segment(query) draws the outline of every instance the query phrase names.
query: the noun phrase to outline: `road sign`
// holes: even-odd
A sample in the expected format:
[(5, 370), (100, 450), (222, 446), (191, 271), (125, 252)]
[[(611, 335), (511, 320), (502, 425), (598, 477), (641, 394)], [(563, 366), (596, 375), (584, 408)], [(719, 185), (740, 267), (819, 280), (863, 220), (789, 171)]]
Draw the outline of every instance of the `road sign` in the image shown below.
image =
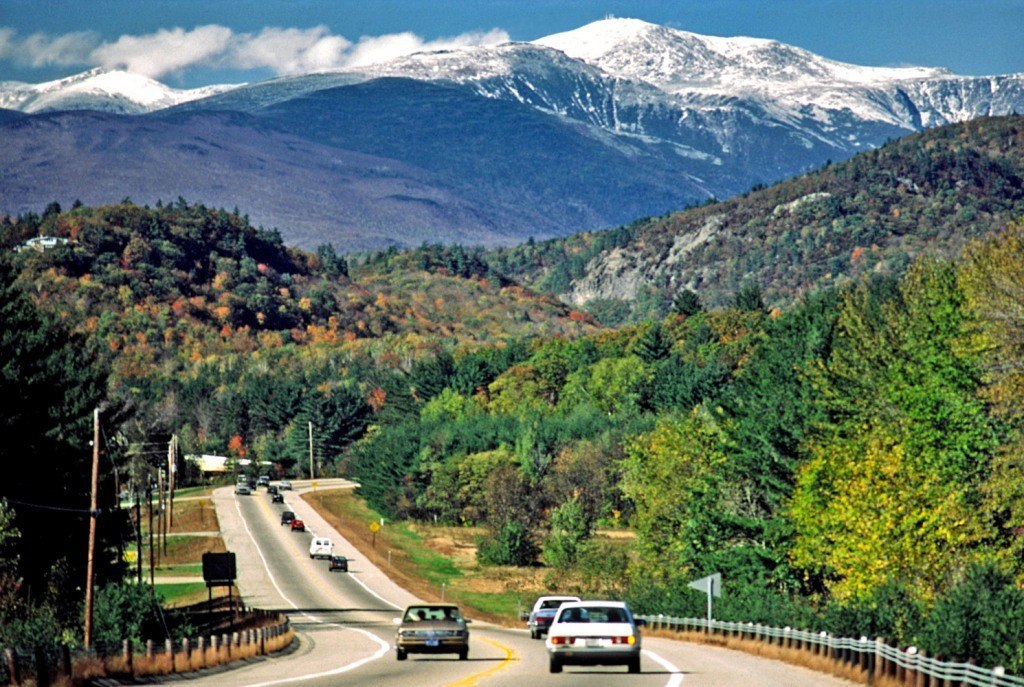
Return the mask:
[(713, 595), (715, 597), (721, 597), (721, 573), (716, 573), (709, 576), (688, 583), (688, 587)]
[(708, 629), (710, 632), (710, 625), (712, 618), (712, 597), (721, 597), (721, 573), (715, 573), (713, 574), (688, 583), (688, 587), (707, 593), (707, 619), (709, 624)]
[(379, 523), (375, 521), (374, 521), (369, 524), (369, 528), (372, 532), (376, 532), (380, 530), (381, 527)]

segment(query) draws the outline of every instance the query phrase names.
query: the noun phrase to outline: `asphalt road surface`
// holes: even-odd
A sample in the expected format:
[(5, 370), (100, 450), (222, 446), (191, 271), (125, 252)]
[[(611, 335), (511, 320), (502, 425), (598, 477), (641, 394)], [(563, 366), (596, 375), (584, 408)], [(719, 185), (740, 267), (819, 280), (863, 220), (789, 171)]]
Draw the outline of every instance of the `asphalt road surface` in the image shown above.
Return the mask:
[[(285, 492), (286, 504), (272, 504), (263, 489), (249, 496), (236, 496), (231, 488), (218, 489), (213, 497), (227, 549), (236, 553), (239, 587), (247, 605), (281, 610), (289, 615), (298, 637), (297, 649), (285, 655), (249, 662), (239, 668), (187, 680), (195, 686), (252, 687), (297, 684), (313, 686), (362, 685), (373, 687), (532, 687), (539, 684), (572, 687), (704, 687), (833, 687), (851, 683), (812, 671), (727, 650), (650, 637), (644, 639), (641, 675), (627, 675), (625, 667), (566, 667), (562, 674), (550, 675), (543, 641), (531, 640), (526, 630), (501, 628), (478, 621), (471, 624), (470, 660), (460, 662), (455, 655), (426, 656), (414, 655), (399, 663), (394, 652), (395, 617), (416, 598), (390, 581), (384, 572), (369, 564), (297, 495), (311, 488), (309, 483), (295, 482), (296, 492)], [(336, 552), (351, 557), (350, 573), (328, 572), (326, 561), (309, 559), (308, 548), (313, 533), (333, 539)], [(299, 534), (280, 524), (280, 511), (294, 510), (311, 531)], [(345, 484), (340, 480), (318, 480), (318, 488), (332, 488)]]

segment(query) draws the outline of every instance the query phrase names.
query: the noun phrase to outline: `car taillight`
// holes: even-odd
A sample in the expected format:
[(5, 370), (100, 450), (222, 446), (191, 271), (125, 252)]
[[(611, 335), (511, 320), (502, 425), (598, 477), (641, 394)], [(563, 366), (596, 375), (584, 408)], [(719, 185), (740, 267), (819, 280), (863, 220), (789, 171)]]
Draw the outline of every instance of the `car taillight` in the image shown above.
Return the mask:
[(635, 635), (630, 635), (626, 636), (612, 637), (612, 644), (626, 644), (631, 645), (635, 644), (636, 640)]
[(572, 637), (555, 636), (551, 638), (551, 643), (555, 645), (570, 644), (572, 643)]

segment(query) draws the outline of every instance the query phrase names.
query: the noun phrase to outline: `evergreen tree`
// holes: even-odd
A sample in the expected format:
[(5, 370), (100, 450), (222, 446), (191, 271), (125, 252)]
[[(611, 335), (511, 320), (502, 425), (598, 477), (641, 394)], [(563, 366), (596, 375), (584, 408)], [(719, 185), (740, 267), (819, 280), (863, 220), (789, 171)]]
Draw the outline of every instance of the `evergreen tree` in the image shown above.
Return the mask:
[(688, 317), (696, 314), (702, 311), (703, 307), (697, 293), (689, 289), (683, 289), (678, 292), (673, 300), (671, 311), (676, 314)]

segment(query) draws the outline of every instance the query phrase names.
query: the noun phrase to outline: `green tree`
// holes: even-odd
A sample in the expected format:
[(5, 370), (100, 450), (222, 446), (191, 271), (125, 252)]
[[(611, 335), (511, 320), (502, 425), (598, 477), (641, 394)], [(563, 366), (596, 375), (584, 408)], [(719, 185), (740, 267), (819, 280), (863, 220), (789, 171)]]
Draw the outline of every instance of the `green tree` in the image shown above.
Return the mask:
[(921, 633), (921, 646), (932, 655), (939, 655), (955, 661), (975, 661), (989, 667), (1000, 665), (1013, 675), (1024, 671), (1024, 594), (1011, 577), (991, 564), (970, 567), (964, 576), (948, 593), (938, 600), (924, 623)]
[(668, 357), (671, 353), (673, 342), (660, 323), (655, 322), (642, 327), (638, 336), (632, 347), (632, 352), (645, 363), (654, 364)]
[(759, 312), (764, 311), (765, 307), (761, 289), (759, 284), (748, 282), (743, 284), (738, 288), (733, 297), (733, 306), (737, 309), (746, 312)]
[(722, 451), (724, 436), (710, 413), (697, 409), (683, 416), (666, 416), (658, 420), (653, 430), (639, 436), (628, 444), (622, 466), (621, 491), (633, 502), (638, 555), (634, 575), (647, 578), (652, 582), (681, 582), (692, 574), (703, 571), (712, 565), (709, 557), (725, 543), (722, 518), (725, 495), (722, 470), (727, 460)]
[(574, 496), (553, 510), (550, 519), (550, 531), (544, 542), (541, 557), (545, 563), (559, 570), (566, 570), (575, 565), (581, 548), (591, 535), (592, 523), (578, 496)]
[(697, 314), (703, 310), (703, 306), (697, 293), (689, 289), (683, 289), (678, 292), (673, 300), (671, 311), (676, 314), (688, 317)]
[(836, 596), (866, 597), (893, 575), (911, 582), (920, 596), (929, 599), (946, 586), (948, 579), (980, 556), (991, 533), (978, 496), (1002, 431), (978, 396), (980, 378), (976, 359), (964, 350), (966, 317), (952, 265), (922, 261), (914, 264), (896, 293), (883, 296), (863, 285), (853, 290), (842, 304), (832, 355), (816, 382), (826, 417), (808, 443), (812, 457), (801, 469), (790, 512), (796, 529), (795, 561), (824, 575)]

